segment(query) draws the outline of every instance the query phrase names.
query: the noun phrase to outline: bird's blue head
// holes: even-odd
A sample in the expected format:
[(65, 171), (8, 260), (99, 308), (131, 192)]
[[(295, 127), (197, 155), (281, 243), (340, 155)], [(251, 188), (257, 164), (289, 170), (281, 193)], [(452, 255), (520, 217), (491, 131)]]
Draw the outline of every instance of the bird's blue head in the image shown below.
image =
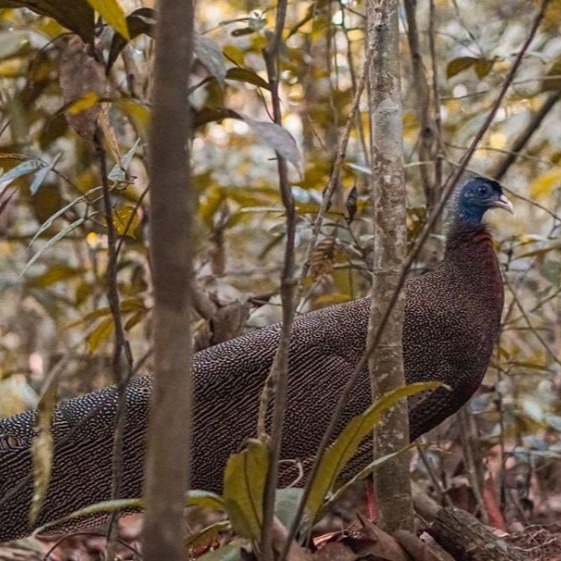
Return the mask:
[(475, 175), (470, 175), (458, 188), (457, 193), (452, 202), (452, 213), (458, 218), (470, 224), (477, 225), (481, 223), (484, 213), (488, 210), (494, 208), (501, 208), (511, 213), (513, 212), (513, 205), (503, 193), (503, 189), (498, 182)]

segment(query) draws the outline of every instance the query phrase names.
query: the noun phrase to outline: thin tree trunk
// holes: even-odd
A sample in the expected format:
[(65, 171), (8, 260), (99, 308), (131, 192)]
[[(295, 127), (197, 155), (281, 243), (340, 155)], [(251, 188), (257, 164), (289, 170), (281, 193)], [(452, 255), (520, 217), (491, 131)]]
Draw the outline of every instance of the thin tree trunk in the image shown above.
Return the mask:
[[(397, 285), (406, 256), (405, 197), (402, 133), (402, 104), (400, 86), (398, 11), (398, 0), (370, 0), (367, 13), (368, 41), (374, 48), (373, 62), (369, 71), (369, 102), (371, 117), (371, 133), (374, 235), (373, 293), (369, 332), (371, 336), (384, 315), (388, 304)], [(390, 533), (400, 529), (413, 529), (413, 513), (409, 475), (409, 456), (404, 454), (382, 465), (375, 477), (376, 494), (381, 526)], [(392, 311), (380, 343), (370, 359), (371, 380), (374, 394), (378, 395), (405, 385), (402, 355), (402, 327), (404, 311), (404, 294), (402, 293)], [(384, 455), (399, 449), (409, 442), (407, 405), (403, 402), (393, 410), (375, 434), (376, 456)]]
[(153, 321), (154, 361), (155, 372), (151, 415), (149, 427), (148, 454), (145, 469), (146, 510), (143, 541), (143, 560), (148, 561), (176, 561), (187, 558), (183, 542), (185, 527), (183, 517), (184, 495), (188, 487), (192, 401), (191, 363), (192, 357), (192, 343), (190, 323), (193, 225), (195, 194), (190, 180), (188, 144), (191, 130), (190, 108), (186, 95), (192, 59), (193, 15), (193, 0), (160, 0), (156, 39), (152, 121), (149, 152), (151, 253), (155, 302)]

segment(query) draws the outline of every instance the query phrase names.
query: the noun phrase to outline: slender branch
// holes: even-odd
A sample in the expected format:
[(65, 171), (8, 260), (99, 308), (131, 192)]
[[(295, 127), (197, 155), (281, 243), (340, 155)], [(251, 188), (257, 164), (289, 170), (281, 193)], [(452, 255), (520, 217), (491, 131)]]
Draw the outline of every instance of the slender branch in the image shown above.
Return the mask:
[[(352, 52), (352, 46), (345, 20), (346, 7), (342, 0), (338, 0), (339, 7), (342, 15), (341, 28), (345, 36), (347, 47), (347, 57), (349, 73), (351, 80), (353, 95), (354, 96), (357, 90), (358, 90), (354, 59)], [(366, 139), (365, 128), (363, 124), (360, 112), (357, 111), (355, 115), (356, 125), (359, 135), (364, 158), (367, 166), (370, 166), (370, 154)]]
[[(520, 65), (522, 60), (530, 45), (544, 16), (549, 0), (542, 0), (542, 4), (532, 24), (530, 31), (507, 76), (488, 116), (473, 140), (461, 163), (446, 183), (442, 198), (431, 216), (404, 266), (396, 287), (385, 314), (372, 337), (371, 341), (342, 390), (328, 426), (323, 435), (315, 456), (314, 461), (287, 539), (287, 545), (294, 539), (304, 513), (306, 503), (319, 467), (321, 459), (330, 442), (353, 390), (360, 376), (364, 372), (371, 354), (379, 343), (382, 333), (386, 326), (390, 314), (398, 299), (400, 292), (404, 285), (408, 273), (443, 211), (448, 200), (457, 182), (465, 170), (478, 144), (492, 122)], [(280, 561), (286, 558), (288, 547), (286, 544)]]
[(345, 156), (350, 134), (354, 124), (360, 101), (366, 82), (368, 69), (373, 57), (373, 49), (369, 48), (368, 52), (365, 58), (362, 72), (355, 91), (352, 104), (345, 128), (340, 140), (329, 181), (324, 191), (322, 201), (315, 221), (312, 230), (312, 238), (307, 248), (302, 269), (296, 290), (296, 300), (299, 301), (303, 290), (303, 283), (308, 274), (311, 264), (311, 257), (317, 243), (325, 215), (330, 205), (332, 197), (336, 189)]
[[(430, 92), (428, 82), (425, 74), (423, 61), (420, 49), (419, 34), (416, 16), (417, 0), (404, 0), (404, 4), (407, 22), (407, 33), (412, 69), (412, 82), (415, 86), (413, 90), (417, 99), (416, 107), (420, 128), (419, 160), (426, 161), (431, 159), (434, 137), (433, 128), (430, 118)], [(420, 173), (428, 211), (431, 212), (438, 199), (437, 193), (429, 175), (429, 169), (425, 166), (420, 166)]]
[[(113, 380), (117, 387), (118, 401), (117, 414), (112, 452), (113, 456), (111, 494), (112, 499), (119, 499), (123, 465), (122, 451), (126, 416), (126, 380), (132, 373), (132, 366), (133, 362), (126, 336), (121, 315), (117, 276), (117, 263), (118, 255), (116, 230), (114, 225), (107, 171), (106, 157), (101, 137), (101, 129), (97, 128), (94, 137), (94, 145), (99, 162), (102, 185), (104, 212), (107, 229), (108, 251), (108, 262), (106, 276), (107, 296), (114, 325), (114, 345), (112, 362)], [(117, 539), (117, 514), (113, 513), (110, 518), (107, 533), (109, 558), (115, 558)], [(123, 372), (122, 356), (124, 352), (126, 357), (128, 373)]]
[(483, 494), (482, 490), (484, 483), (483, 465), (480, 457), (477, 436), (471, 412), (468, 410), (469, 404), (457, 411), (456, 418), (459, 424), (460, 439), (467, 477), (475, 499), (481, 520), (485, 524), (489, 524), (489, 518), (483, 498)]
[(438, 60), (436, 54), (435, 31), (435, 23), (436, 17), (434, 0), (430, 0), (429, 23), (429, 44), (432, 72), (432, 97), (434, 112), (434, 120), (437, 145), (437, 152), (435, 158), (435, 172), (434, 176), (435, 182), (435, 188), (437, 192), (437, 201), (440, 197), (440, 193), (443, 177), (442, 166), (444, 155), (442, 133), (441, 103), (438, 84)]
[(506, 174), (509, 169), (515, 162), (520, 153), (540, 126), (545, 118), (561, 98), (561, 90), (556, 90), (548, 95), (544, 102), (517, 138), (507, 156), (497, 167), (491, 175), (498, 181)]
[(518, 296), (511, 284), (506, 274), (503, 276), (504, 281), (512, 295), (512, 296), (524, 319), (530, 330), (543, 347), (554, 362), (561, 366), (561, 359), (557, 355), (557, 354), (550, 346), (535, 327)]
[[(269, 445), (269, 460), (263, 506), (263, 524), (260, 548), (263, 561), (274, 560), (272, 545), (274, 512), (284, 419), (286, 409), (288, 386), (288, 362), (290, 338), (295, 311), (294, 293), (295, 289), (294, 279), (295, 259), (296, 211), (288, 176), (286, 160), (277, 152), (277, 165), (281, 197), (286, 216), (286, 236), (284, 257), (281, 275), (282, 326), (280, 339), (271, 370), (264, 389), (261, 404), (266, 406), (270, 396), (274, 395), (274, 402)], [(276, 13), (275, 33), (263, 53), (266, 65), (271, 94), (274, 121), (280, 126), (282, 122), (281, 107), (279, 93), (279, 53), (286, 16), (287, 0), (279, 0)]]
[[(438, 495), (442, 505), (447, 506), (453, 506), (452, 501), (442, 487), (442, 483), (437, 476), (431, 461), (427, 455), (422, 445), (417, 440), (416, 445), (417, 451), (423, 463), (435, 490)], [(413, 493), (415, 493), (415, 488), (413, 483), (412, 485), (413, 489)]]

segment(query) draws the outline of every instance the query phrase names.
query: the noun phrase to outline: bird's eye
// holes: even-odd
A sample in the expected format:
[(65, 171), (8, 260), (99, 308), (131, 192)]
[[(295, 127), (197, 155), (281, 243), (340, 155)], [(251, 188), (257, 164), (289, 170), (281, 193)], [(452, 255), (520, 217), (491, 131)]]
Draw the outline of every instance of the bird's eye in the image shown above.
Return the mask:
[(482, 196), (487, 195), (488, 191), (487, 187), (483, 185), (479, 185), (477, 189), (477, 194)]

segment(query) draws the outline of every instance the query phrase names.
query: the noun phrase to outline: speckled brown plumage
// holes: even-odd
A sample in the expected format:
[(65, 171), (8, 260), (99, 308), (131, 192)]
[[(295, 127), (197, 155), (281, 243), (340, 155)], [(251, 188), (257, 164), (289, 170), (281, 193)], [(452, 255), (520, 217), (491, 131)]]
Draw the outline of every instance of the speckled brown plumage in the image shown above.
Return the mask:
[[(407, 283), (404, 331), (404, 358), (407, 381), (440, 380), (449, 385), (451, 390), (439, 389), (428, 396), (410, 403), (411, 437), (415, 438), (440, 423), (469, 399), (482, 380), (498, 333), (503, 301), (502, 282), (490, 235), (481, 222), (458, 214), (452, 222), (444, 260), (436, 270), (412, 279)], [(227, 457), (241, 446), (246, 438), (254, 436), (259, 394), (270, 367), (281, 330), (277, 324), (197, 353), (194, 360), (196, 413), (193, 441), (193, 488), (220, 491), (223, 468)], [(364, 351), (369, 313), (370, 299), (365, 298), (303, 315), (295, 321), (291, 343), (288, 400), (282, 454), (285, 459), (305, 460), (313, 455), (334, 408), (340, 390)], [(55, 520), (83, 506), (110, 498), (112, 436), (117, 404), (116, 392), (112, 387), (60, 404), (54, 417), (55, 461), (51, 485), (37, 524)], [(33, 411), (0, 422), (0, 541), (30, 533), (27, 517), (31, 493), (31, 465), (29, 446), (33, 433)], [(134, 497), (141, 495), (144, 442), (150, 392), (150, 376), (142, 376), (127, 388), (127, 421), (125, 430), (123, 496)], [(368, 406), (371, 400), (368, 376), (365, 371), (352, 395), (338, 429)], [(356, 467), (369, 460), (371, 452), (365, 447), (364, 453), (354, 462)], [(501, 196), (500, 187), (487, 181), (496, 192)]]

